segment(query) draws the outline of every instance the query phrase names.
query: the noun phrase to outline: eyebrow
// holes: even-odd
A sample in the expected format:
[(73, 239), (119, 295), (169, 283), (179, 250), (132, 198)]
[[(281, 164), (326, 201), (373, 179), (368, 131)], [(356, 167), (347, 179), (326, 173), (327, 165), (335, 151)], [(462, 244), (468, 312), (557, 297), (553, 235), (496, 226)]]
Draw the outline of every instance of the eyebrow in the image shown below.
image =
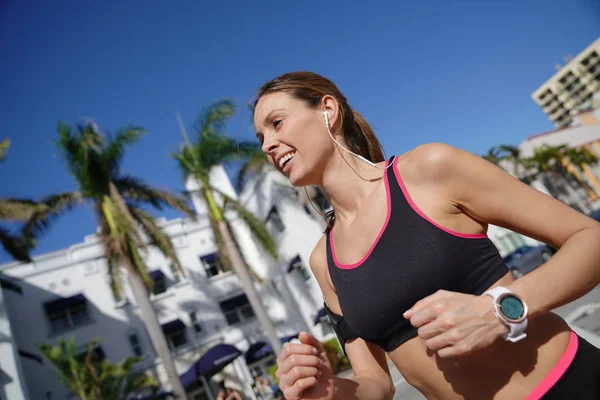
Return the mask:
[[(283, 108), (280, 108), (272, 110), (264, 119), (263, 122), (266, 125), (271, 118), (274, 113), (285, 110)], [(258, 131), (256, 133), (257, 139), (259, 135), (262, 135), (262, 132)]]

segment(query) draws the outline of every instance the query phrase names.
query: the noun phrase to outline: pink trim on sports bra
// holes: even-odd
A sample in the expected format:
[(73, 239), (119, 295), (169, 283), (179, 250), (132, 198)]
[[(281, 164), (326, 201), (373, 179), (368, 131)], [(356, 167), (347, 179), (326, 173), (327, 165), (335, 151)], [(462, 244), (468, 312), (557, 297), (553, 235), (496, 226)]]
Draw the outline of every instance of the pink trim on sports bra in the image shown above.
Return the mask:
[[(364, 263), (368, 259), (387, 227), (390, 219), (392, 206), (391, 201), (391, 195), (389, 187), (388, 175), (386, 170), (384, 174), (384, 179), (386, 192), (387, 202), (387, 215), (384, 223), (377, 237), (372, 245), (366, 255), (356, 262), (351, 264), (344, 264), (340, 262), (337, 258), (333, 239), (331, 230), (329, 233), (329, 239), (331, 250), (333, 260), (336, 266), (342, 269), (352, 269), (357, 267)], [(390, 163), (386, 161), (386, 167)]]
[(474, 239), (487, 238), (487, 234), (476, 234), (460, 233), (449, 229), (442, 226), (431, 219), (415, 204), (410, 195), (400, 175), (397, 164), (397, 158), (392, 167), (394, 171), (396, 178), (405, 197), (408, 202), (413, 210), (420, 216), (427, 221), (441, 230), (449, 234), (459, 237), (469, 239)]
[(546, 376), (542, 381), (529, 395), (525, 400), (539, 400), (555, 385), (565, 372), (572, 362), (576, 354), (578, 347), (578, 337), (575, 332), (571, 331), (569, 342), (566, 350), (557, 363)]

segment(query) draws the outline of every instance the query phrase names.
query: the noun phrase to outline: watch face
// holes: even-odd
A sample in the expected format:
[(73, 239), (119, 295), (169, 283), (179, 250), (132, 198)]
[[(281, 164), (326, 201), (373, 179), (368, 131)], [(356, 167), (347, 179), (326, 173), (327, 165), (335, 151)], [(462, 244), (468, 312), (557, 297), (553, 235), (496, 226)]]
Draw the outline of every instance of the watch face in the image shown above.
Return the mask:
[(516, 297), (511, 295), (507, 295), (500, 300), (500, 309), (502, 313), (507, 319), (512, 320), (517, 320), (523, 316), (525, 310), (522, 301)]

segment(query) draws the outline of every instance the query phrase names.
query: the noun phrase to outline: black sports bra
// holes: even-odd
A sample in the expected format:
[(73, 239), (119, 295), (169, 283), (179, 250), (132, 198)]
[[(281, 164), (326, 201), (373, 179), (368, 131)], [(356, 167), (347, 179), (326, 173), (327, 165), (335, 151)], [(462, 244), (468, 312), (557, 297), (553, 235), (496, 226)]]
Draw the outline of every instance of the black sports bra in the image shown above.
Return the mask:
[(387, 215), (384, 225), (368, 253), (359, 261), (353, 264), (342, 264), (337, 260), (331, 232), (326, 236), (328, 269), (338, 297), (343, 316), (336, 315), (325, 305), (327, 311), (342, 345), (348, 340), (358, 337), (375, 344), (389, 352), (418, 334), (402, 314), (417, 302), (441, 289), (476, 295), (480, 295), (508, 272), (507, 268), (496, 247), (485, 234), (463, 234), (444, 228), (427, 217), (412, 201), (399, 174), (396, 159), (394, 165), (386, 170), (384, 177), (387, 194)]

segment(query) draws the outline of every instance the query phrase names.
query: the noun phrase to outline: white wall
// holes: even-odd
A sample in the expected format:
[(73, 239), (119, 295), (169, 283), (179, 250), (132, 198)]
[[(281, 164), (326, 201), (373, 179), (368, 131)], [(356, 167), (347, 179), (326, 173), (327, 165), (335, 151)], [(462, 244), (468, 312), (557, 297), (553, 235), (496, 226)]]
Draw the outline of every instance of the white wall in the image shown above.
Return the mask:
[(8, 318), (2, 287), (0, 289), (0, 399), (5, 400), (24, 400), (29, 398), (24, 380), (18, 351)]
[[(322, 235), (321, 224), (310, 216), (299, 203), (295, 194), (296, 189), (291, 186), (286, 178), (272, 168), (265, 168), (260, 174), (256, 176), (245, 186), (240, 195), (240, 201), (264, 221), (272, 207), (276, 207), (285, 228), (283, 232), (274, 235), (281, 260), (268, 272), (280, 292), (284, 293), (288, 309), (298, 311), (307, 330), (319, 338), (323, 338), (321, 326), (314, 326), (314, 318), (319, 309), (323, 307), (323, 300), (321, 291), (309, 265), (309, 259), (313, 249)], [(287, 272), (289, 263), (296, 255), (300, 256), (311, 277), (308, 281), (304, 280), (298, 271)], [(244, 252), (250, 260), (260, 256), (261, 251), (255, 248), (249, 250), (244, 247)]]
[[(88, 235), (82, 243), (75, 244), (64, 250), (45, 254), (35, 258), (31, 264), (8, 263), (0, 266), (0, 271), (20, 283), (24, 294), (5, 293), (5, 302), (12, 332), (8, 334), (23, 350), (41, 356), (37, 346), (42, 343), (56, 343), (59, 338), (73, 337), (78, 345), (83, 345), (93, 338), (103, 339), (102, 347), (108, 358), (115, 362), (134, 353), (126, 337), (132, 329), (137, 332), (145, 355), (143, 367), (152, 370), (166, 383), (162, 366), (158, 363), (139, 315), (139, 311), (128, 285), (124, 286), (125, 302), (116, 303), (110, 290), (102, 247), (95, 235)], [(188, 182), (194, 205), (199, 211), (198, 221), (188, 219), (156, 220), (172, 238), (185, 275), (182, 281), (170, 287), (167, 292), (151, 297), (160, 322), (165, 323), (178, 318), (186, 324), (188, 344), (174, 352), (176, 366), (180, 375), (207, 350), (217, 343), (230, 343), (245, 353), (251, 343), (267, 340), (256, 318), (235, 326), (228, 326), (219, 306), (219, 302), (242, 292), (238, 278), (231, 272), (208, 278), (199, 257), (217, 251), (207, 219), (203, 217), (206, 210), (197, 192), (193, 193), (193, 182)], [(264, 280), (256, 286), (279, 335), (284, 337), (313, 326), (310, 318), (317, 312), (318, 300), (305, 295), (312, 290), (303, 282), (294, 284), (292, 274), (286, 273), (289, 260), (298, 253), (307, 263), (310, 251), (318, 238), (318, 229), (300, 218), (295, 218), (293, 206), (282, 208), (286, 232), (278, 238), (283, 257), (278, 261), (273, 260), (249, 238), (248, 229), (231, 213), (227, 214), (247, 261)], [(66, 297), (80, 293), (86, 296), (91, 319), (89, 323), (59, 334), (52, 334), (42, 304), (60, 296)], [(23, 373), (32, 399), (44, 399), (50, 391), (53, 399), (64, 398), (67, 392), (48, 363), (41, 364), (27, 359), (23, 361)], [(226, 379), (241, 389), (251, 379), (241, 357), (213, 379)], [(149, 270), (160, 269), (169, 278), (173, 277), (167, 261), (157, 249), (150, 247), (144, 257)], [(237, 196), (221, 167), (211, 177), (231, 197)], [(195, 333), (188, 315), (188, 310), (195, 310), (203, 328), (200, 334)], [(8, 326), (6, 317), (0, 316), (0, 327)], [(127, 275), (123, 272), (124, 283)]]

